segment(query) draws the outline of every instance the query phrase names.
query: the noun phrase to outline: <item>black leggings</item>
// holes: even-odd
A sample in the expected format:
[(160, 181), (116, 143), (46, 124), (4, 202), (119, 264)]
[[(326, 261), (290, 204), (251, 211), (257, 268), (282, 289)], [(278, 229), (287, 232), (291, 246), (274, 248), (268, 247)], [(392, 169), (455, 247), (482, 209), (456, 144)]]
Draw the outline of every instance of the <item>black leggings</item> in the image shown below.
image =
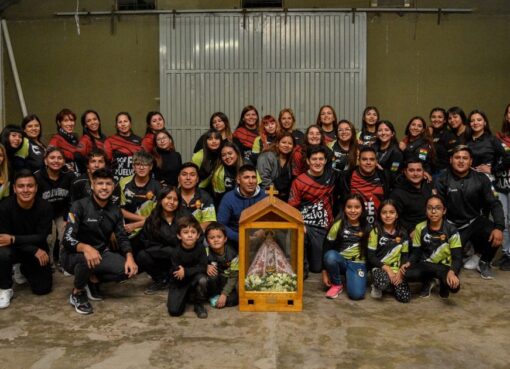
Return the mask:
[(373, 282), (374, 286), (379, 289), (384, 291), (393, 287), (396, 300), (403, 303), (408, 303), (411, 298), (411, 294), (409, 286), (406, 280), (403, 280), (399, 285), (395, 286), (390, 281), (389, 277), (385, 271), (379, 268), (373, 268), (372, 270)]

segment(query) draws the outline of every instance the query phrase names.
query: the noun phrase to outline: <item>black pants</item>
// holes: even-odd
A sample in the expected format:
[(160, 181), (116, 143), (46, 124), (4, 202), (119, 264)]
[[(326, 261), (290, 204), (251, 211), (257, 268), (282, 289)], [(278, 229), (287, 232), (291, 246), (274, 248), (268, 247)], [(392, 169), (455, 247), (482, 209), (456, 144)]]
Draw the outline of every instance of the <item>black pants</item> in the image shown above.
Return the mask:
[(136, 257), (136, 262), (139, 267), (139, 272), (144, 271), (152, 277), (153, 281), (157, 282), (161, 281), (169, 276), (171, 262), (170, 253), (165, 253), (160, 250), (156, 253), (151, 251), (150, 247), (149, 249), (139, 251)]
[[(221, 294), (224, 287), (227, 282), (227, 278), (221, 275), (218, 275), (214, 277), (210, 276), (207, 276), (207, 291), (209, 297), (213, 297)], [(237, 289), (233, 289), (233, 290), (227, 297), (225, 306), (230, 307), (238, 305), (239, 301)]]
[(188, 279), (181, 281), (172, 278), (170, 283), (167, 304), (168, 313), (172, 316), (181, 316), (184, 312), (187, 300), (193, 300), (197, 303), (204, 303), (207, 298), (207, 275), (200, 273)]
[(488, 241), (491, 233), (495, 228), (494, 223), (485, 216), (481, 216), (468, 226), (458, 231), (459, 232), (464, 250), (468, 242), (470, 240), (476, 252), (481, 254), (481, 260), (485, 262), (490, 262), (494, 257), (498, 249), (497, 247), (492, 247), (491, 242)]
[(52, 273), (50, 264), (43, 266), (40, 265), (38, 259), (31, 253), (24, 252), (13, 246), (7, 246), (3, 247), (0, 247), (0, 289), (8, 289), (12, 288), (12, 268), (14, 264), (21, 263), (21, 271), (26, 278), (34, 294), (41, 295), (48, 294), (52, 289)]
[(424, 261), (418, 263), (407, 270), (406, 275), (406, 280), (411, 281), (417, 281), (421, 282), (425, 284), (429, 282), (434, 278), (440, 279), (440, 289), (446, 289), (453, 293), (457, 293), (460, 289), (460, 285), (454, 289), (450, 288), (447, 282), (447, 275), (450, 269), (448, 266), (441, 264), (437, 264)]
[(323, 251), (323, 244), (325, 239), (327, 235), (327, 230), (323, 228), (314, 227), (310, 226), (306, 226), (306, 233), (304, 239), (305, 248), (304, 253), (304, 267), (305, 271), (309, 271), (315, 273), (319, 273), (322, 271)]
[(83, 253), (70, 253), (66, 251), (62, 251), (62, 265), (67, 272), (74, 275), (74, 287), (80, 290), (84, 288), (87, 284), (91, 275), (95, 275), (101, 282), (121, 281), (127, 278), (124, 267), (126, 259), (121, 254), (107, 250), (101, 254), (102, 259), (99, 265), (91, 269), (88, 266)]

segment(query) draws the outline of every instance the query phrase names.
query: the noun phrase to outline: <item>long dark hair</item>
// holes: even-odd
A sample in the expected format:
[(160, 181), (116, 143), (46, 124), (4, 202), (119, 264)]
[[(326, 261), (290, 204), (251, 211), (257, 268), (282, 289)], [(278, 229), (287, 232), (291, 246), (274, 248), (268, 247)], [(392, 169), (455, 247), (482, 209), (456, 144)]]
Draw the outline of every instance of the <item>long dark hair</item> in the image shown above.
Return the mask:
[[(202, 180), (206, 178), (210, 175), (220, 159), (223, 140), (220, 132), (214, 129), (209, 129), (203, 137), (203, 159), (199, 171), (200, 179)], [(219, 139), (220, 143), (219, 148), (215, 151), (210, 150), (207, 144), (207, 140), (212, 137)]]
[(345, 213), (345, 206), (349, 200), (357, 200), (361, 204), (362, 212), (359, 219), (362, 234), (360, 238), (360, 254), (362, 258), (366, 255), (366, 251), (368, 243), (368, 240), (371, 228), (370, 224), (368, 223), (366, 211), (364, 204), (364, 200), (361, 195), (354, 193), (348, 195), (345, 200), (342, 211), (337, 216), (336, 220), (341, 220), (340, 227), (337, 234), (337, 240), (340, 235), (342, 235), (346, 225), (349, 221)]
[(152, 154), (154, 158), (157, 167), (161, 169), (163, 164), (162, 156), (158, 150), (157, 143), (157, 138), (159, 134), (165, 134), (170, 140), (170, 147), (169, 151), (175, 151), (175, 142), (171, 134), (166, 130), (164, 129), (160, 131), (155, 133), (153, 139), (153, 150)]
[(510, 135), (510, 122), (507, 118), (507, 113), (509, 112), (510, 108), (510, 104), (508, 104), (505, 109), (503, 118), (501, 132), (502, 134), (507, 136)]
[(243, 127), (245, 126), (244, 119), (245, 114), (249, 111), (254, 110), (257, 116), (257, 120), (256, 129), (258, 130), (260, 122), (260, 117), (258, 112), (254, 105), (248, 105), (243, 108), (237, 128)]
[(232, 132), (229, 120), (226, 114), (222, 112), (216, 112), (211, 115), (209, 123), (210, 127), (210, 129), (215, 129), (214, 126), (213, 120), (217, 117), (221, 119), (224, 123), (225, 127), (226, 140), (231, 142), (233, 140), (232, 136)]
[(98, 133), (100, 137), (100, 139), (105, 139), (105, 137), (101, 129), (101, 120), (99, 115), (95, 110), (89, 109), (84, 112), (81, 116), (80, 122), (81, 122), (82, 127), (83, 131), (83, 135), (85, 135), (89, 136), (92, 142), (94, 147), (96, 146), (95, 142), (96, 138), (91, 135), (86, 125), (86, 116), (91, 113), (96, 115), (97, 118), (99, 122)]
[(379, 110), (374, 106), (367, 106), (364, 110), (362, 116), (362, 123), (361, 132), (367, 132), (367, 127), (368, 125), (365, 120), (365, 115), (366, 115), (368, 111), (373, 110), (376, 112), (378, 120), (375, 125), (377, 128), (378, 121), (379, 123), (380, 115)]
[(344, 119), (338, 121), (336, 134), (337, 138), (338, 145), (340, 145), (339, 134), (338, 130), (341, 124), (347, 124), (351, 131), (351, 138), (349, 142), (349, 147), (347, 156), (348, 158), (348, 162), (349, 168), (355, 168), (357, 160), (358, 154), (358, 144), (357, 133), (354, 124), (348, 120)]
[[(399, 217), (398, 209), (395, 201), (391, 199), (388, 199), (383, 201), (380, 205), (378, 209), (377, 216), (378, 214), (378, 219), (375, 224), (376, 230), (379, 238), (384, 234), (384, 228), (383, 224), (381, 220), (381, 214), (383, 207), (389, 205), (393, 207)], [(395, 237), (401, 237), (407, 234), (405, 229), (401, 226), (398, 216), (395, 223)]]
[[(471, 117), (476, 114), (479, 114), (484, 120), (486, 124), (484, 128), (484, 133), (486, 133), (490, 135), (492, 135), (492, 134), (487, 116), (483, 111), (476, 109), (472, 111), (471, 111), (468, 117), (469, 124), (470, 126)], [(473, 130), (471, 129), (468, 134), (467, 136), (469, 140), (473, 140)]]
[(177, 188), (173, 186), (164, 186), (161, 191), (158, 197), (156, 206), (147, 219), (146, 220), (143, 229), (146, 235), (151, 235), (154, 240), (162, 242), (167, 242), (168, 240), (162, 239), (161, 231), (161, 227), (162, 223), (167, 221), (164, 217), (164, 211), (162, 205), (162, 200), (171, 192), (175, 192), (178, 200), (177, 209), (174, 213), (174, 222), (180, 216), (179, 209), (181, 200), (178, 194)]
[(36, 140), (39, 141), (41, 140), (42, 134), (42, 124), (39, 118), (36, 114), (30, 114), (26, 116), (25, 116), (22, 121), (21, 123), (21, 127), (23, 131), (23, 136), (26, 137), (27, 137), (24, 131), (29, 122), (30, 122), (33, 120), (37, 121), (39, 123), (40, 131), (38, 136)]

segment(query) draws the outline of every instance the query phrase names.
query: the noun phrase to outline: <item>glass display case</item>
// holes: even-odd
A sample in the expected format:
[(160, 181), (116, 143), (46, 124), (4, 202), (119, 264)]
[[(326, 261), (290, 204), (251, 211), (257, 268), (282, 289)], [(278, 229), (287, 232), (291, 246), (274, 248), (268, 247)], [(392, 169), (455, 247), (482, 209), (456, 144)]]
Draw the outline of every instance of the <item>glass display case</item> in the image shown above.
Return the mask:
[(239, 233), (239, 305), (241, 311), (302, 311), (303, 271), (304, 225), (300, 212), (286, 203), (271, 195), (241, 213)]

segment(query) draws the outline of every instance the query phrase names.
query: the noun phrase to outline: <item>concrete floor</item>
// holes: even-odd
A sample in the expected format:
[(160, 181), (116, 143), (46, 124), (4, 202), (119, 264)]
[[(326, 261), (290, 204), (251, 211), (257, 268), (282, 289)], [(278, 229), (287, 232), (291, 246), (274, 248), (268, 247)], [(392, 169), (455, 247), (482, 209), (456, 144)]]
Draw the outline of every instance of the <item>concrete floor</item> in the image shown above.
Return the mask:
[(55, 289), (49, 296), (38, 297), (31, 294), (26, 285), (15, 287), (15, 297), (8, 309), (0, 311), (0, 369), (63, 369), (86, 368), (92, 369), (177, 368), (443, 368), (509, 368), (510, 312), (510, 272), (496, 271), (496, 279), (484, 282), (476, 271), (462, 271), (462, 291), (448, 300), (441, 300), (436, 292), (428, 299), (414, 298), (410, 304), (400, 304), (388, 295), (381, 301), (372, 300), (368, 294), (364, 301), (350, 302), (343, 293), (337, 300), (325, 300), (318, 275), (312, 275), (305, 283), (304, 311), (300, 313), (241, 313), (235, 308), (216, 310), (209, 309), (209, 319), (197, 319), (190, 306), (182, 318), (170, 318), (166, 311), (166, 294), (147, 296), (142, 291), (149, 281), (145, 273), (122, 285), (112, 284), (105, 286), (107, 300), (94, 303), (95, 313), (89, 316), (78, 315), (67, 301), (73, 280), (55, 272)]

